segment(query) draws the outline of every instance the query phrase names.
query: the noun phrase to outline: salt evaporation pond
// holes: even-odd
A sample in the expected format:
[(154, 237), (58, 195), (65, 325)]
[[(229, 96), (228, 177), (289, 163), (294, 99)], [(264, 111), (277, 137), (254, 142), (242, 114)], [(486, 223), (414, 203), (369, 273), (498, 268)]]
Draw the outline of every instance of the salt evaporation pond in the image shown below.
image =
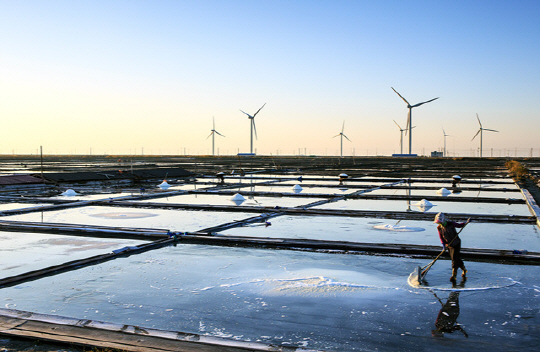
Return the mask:
[[(442, 338), (431, 337), (442, 305), (450, 296), (449, 283), (445, 280), (430, 290), (411, 287), (406, 282), (407, 275), (418, 265), (424, 265), (426, 261), (402, 258), (344, 255), (237, 248), (226, 248), (181, 244), (116, 260), (0, 290), (0, 300), (12, 308), (29, 311), (206, 335), (242, 340), (335, 351), (391, 350), (408, 351), (532, 350), (537, 347), (540, 303), (540, 289), (536, 278), (540, 273), (540, 267), (483, 263), (468, 263), (470, 277), (463, 287), (458, 289), (460, 310), (457, 320), (468, 334), (468, 338), (457, 331)], [(449, 262), (442, 262), (430, 272), (429, 277), (449, 276)]]
[[(508, 199), (506, 198), (515, 199), (523, 199), (521, 192), (508, 192), (492, 190), (488, 189), (479, 191), (477, 190), (467, 190), (461, 189), (461, 191), (457, 193), (452, 193), (447, 197), (466, 197)], [(372, 191), (370, 194), (377, 195), (389, 195), (412, 196), (421, 196), (426, 198), (433, 197), (441, 197), (435, 190), (431, 190), (413, 189), (409, 190), (397, 187), (393, 189), (380, 189)]]
[(42, 206), (47, 205), (43, 203), (19, 203), (15, 202), (13, 203), (0, 203), (0, 211), (11, 210), (18, 209), (22, 209), (31, 207)]
[[(440, 201), (427, 198), (434, 206), (428, 210), (432, 212), (486, 214), (511, 215), (530, 216), (530, 210), (526, 204), (485, 203), (454, 202)], [(341, 201), (320, 205), (313, 208), (316, 209), (354, 210), (374, 211), (423, 211), (414, 205), (418, 201), (396, 200), (386, 200), (360, 199), (349, 199), (345, 201)]]
[[(281, 216), (269, 220), (272, 225), (268, 227), (248, 226), (228, 229), (219, 233), (223, 235), (236, 236), (305, 239), (375, 243), (415, 244), (420, 245), (441, 245), (436, 229), (436, 225), (429, 221), (401, 220), (398, 225), (425, 230), (423, 231), (391, 231), (374, 228), (375, 226), (388, 224), (396, 225), (398, 221), (381, 219), (337, 216), (333, 217), (319, 216)], [(540, 251), (540, 232), (536, 226), (529, 224), (513, 224), (479, 223), (470, 222), (460, 236), (463, 248), (477, 248)]]
[(180, 232), (195, 231), (221, 224), (240, 220), (255, 216), (256, 214), (247, 213), (200, 211), (178, 210), (147, 209), (127, 208), (102, 206), (89, 206), (85, 207), (16, 215), (2, 217), (7, 220), (54, 223), (81, 224), (103, 226), (108, 226), (134, 228), (144, 228), (168, 230)]
[(57, 235), (35, 233), (13, 232), (0, 232), (0, 240), (2, 244), (0, 248), (0, 268), (1, 278), (23, 274), (23, 273), (75, 260), (87, 258), (93, 256), (109, 253), (113, 250), (129, 246), (134, 246), (147, 242), (139, 240), (111, 239)]

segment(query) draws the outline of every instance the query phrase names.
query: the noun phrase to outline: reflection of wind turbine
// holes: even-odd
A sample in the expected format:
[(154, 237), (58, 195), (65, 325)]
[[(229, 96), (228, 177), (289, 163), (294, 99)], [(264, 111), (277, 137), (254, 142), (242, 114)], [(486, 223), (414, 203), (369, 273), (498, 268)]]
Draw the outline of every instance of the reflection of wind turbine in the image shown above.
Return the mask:
[(247, 115), (250, 121), (250, 132), (251, 130), (250, 139), (250, 153), (253, 154), (253, 135), (255, 132), (255, 137), (257, 140), (257, 136), (256, 129), (254, 120), (255, 116), (259, 113), (259, 111), (265, 106), (266, 102), (255, 114), (251, 115), (241, 110), (240, 111)]
[(479, 118), (478, 115), (479, 114), (476, 114), (478, 122), (480, 127), (478, 131), (472, 139), (471, 141), (475, 139), (478, 134), (480, 134), (480, 157), (482, 157), (482, 149), (483, 135), (483, 131), (485, 130), (487, 131), (498, 132), (498, 131), (490, 129), (483, 128)]
[(446, 134), (445, 130), (443, 129), (445, 128), (442, 128), (443, 132), (444, 140), (444, 145), (443, 156), (445, 157), (447, 156), (446, 147), (446, 137), (451, 135)]
[(439, 98), (438, 97), (430, 100), (413, 105), (412, 105), (392, 87), (391, 87), (398, 96), (407, 104), (407, 108), (409, 109), (406, 130), (408, 127), (409, 135), (409, 154), (412, 154), (412, 109), (435, 100)]
[(211, 135), (212, 137), (212, 154), (214, 157), (214, 144), (215, 134), (217, 134), (221, 136), (225, 137), (225, 136), (221, 134), (217, 131), (215, 129), (215, 120), (213, 116), (213, 130), (212, 128), (210, 135), (206, 138), (208, 139)]
[(345, 121), (343, 121), (342, 130), (339, 134), (333, 137), (334, 138), (340, 136), (341, 136), (340, 141), (341, 139), (341, 157), (343, 157), (343, 137), (350, 141), (350, 139), (343, 133), (344, 131), (344, 125)]

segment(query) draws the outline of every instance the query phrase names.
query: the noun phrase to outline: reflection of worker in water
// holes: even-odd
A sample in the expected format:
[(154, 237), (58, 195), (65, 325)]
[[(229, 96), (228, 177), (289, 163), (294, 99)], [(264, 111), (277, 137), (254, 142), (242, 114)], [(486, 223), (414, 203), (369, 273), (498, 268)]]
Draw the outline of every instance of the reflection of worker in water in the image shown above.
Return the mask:
[(467, 271), (461, 258), (460, 249), (461, 251), (461, 241), (455, 228), (463, 228), (467, 223), (460, 223), (449, 221), (443, 213), (438, 213), (435, 218), (434, 222), (438, 224), (437, 228), (441, 242), (448, 251), (452, 261), (452, 275), (449, 281), (455, 282), (458, 268), (462, 269), (462, 277), (466, 277)]
[(457, 321), (460, 312), (459, 303), (459, 292), (453, 290), (450, 295), (446, 303), (444, 305), (441, 300), (436, 296), (439, 301), (442, 305), (442, 307), (437, 317), (435, 324), (436, 329), (432, 331), (432, 336), (439, 337), (443, 337), (445, 333), (452, 333), (455, 331), (459, 331), (463, 333), (466, 338), (468, 335), (462, 327)]

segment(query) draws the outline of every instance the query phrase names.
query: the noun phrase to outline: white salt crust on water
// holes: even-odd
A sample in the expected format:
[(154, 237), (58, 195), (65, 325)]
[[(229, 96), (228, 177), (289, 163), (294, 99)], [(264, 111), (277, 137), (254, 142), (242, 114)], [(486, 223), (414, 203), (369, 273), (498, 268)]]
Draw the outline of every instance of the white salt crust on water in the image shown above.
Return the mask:
[(420, 227), (401, 226), (397, 225), (383, 224), (385, 225), (374, 225), (373, 228), (380, 230), (394, 231), (397, 232), (416, 232), (425, 231), (425, 229)]
[(128, 212), (110, 212), (108, 213), (90, 214), (90, 216), (94, 217), (110, 219), (131, 219), (144, 218), (157, 216), (157, 214), (148, 213)]

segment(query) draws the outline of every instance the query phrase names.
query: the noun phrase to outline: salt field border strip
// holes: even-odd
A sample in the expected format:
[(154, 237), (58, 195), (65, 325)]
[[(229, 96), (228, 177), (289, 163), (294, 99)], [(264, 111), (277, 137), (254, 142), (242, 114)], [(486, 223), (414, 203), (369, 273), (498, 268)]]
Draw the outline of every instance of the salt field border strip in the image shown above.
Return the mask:
[(68, 234), (72, 235), (94, 237), (112, 238), (133, 239), (151, 241), (160, 240), (168, 237), (169, 230), (137, 228), (109, 227), (105, 226), (91, 225), (56, 223), (26, 222), (22, 221), (8, 221), (0, 220), (0, 231), (24, 232), (41, 233), (47, 233)]
[[(268, 249), (282, 249), (306, 251), (325, 252), (337, 254), (404, 255), (415, 258), (423, 258), (427, 256), (435, 256), (440, 253), (441, 247), (439, 246), (408, 244), (378, 243), (372, 243), (303, 239), (250, 237), (242, 236), (223, 236), (201, 232), (183, 233), (179, 238), (180, 243), (186, 243), (210, 245), (257, 247)], [(462, 248), (461, 253), (464, 259), (476, 261), (496, 261), (500, 263), (514, 264), (540, 265), (540, 252), (524, 252), (512, 250), (472, 248)]]
[(43, 341), (50, 341), (83, 346), (103, 348), (108, 350), (112, 348), (124, 351), (167, 352), (225, 352), (260, 351), (290, 352), (313, 351), (297, 347), (280, 346), (255, 342), (242, 341), (182, 332), (161, 330), (131, 325), (127, 325), (84, 319), (80, 319), (9, 309), (0, 308), (0, 334), (5, 336), (33, 338)]
[(529, 191), (527, 189), (519, 187), (522, 193), (525, 198), (530, 211), (535, 216), (537, 221), (536, 222), (538, 227), (540, 227), (540, 208)]
[[(272, 213), (271, 217), (282, 215), (337, 216), (352, 217), (366, 217), (390, 219), (403, 220), (427, 220), (432, 221), (436, 213), (428, 212), (388, 211), (364, 210), (324, 209), (308, 209), (308, 208), (342, 200), (333, 198), (295, 207), (270, 207), (215, 205), (195, 204), (175, 204), (153, 203), (125, 202), (97, 203), (96, 205), (130, 208), (155, 209), (177, 209), (228, 212), (261, 213)], [(473, 221), (480, 222), (513, 223), (532, 224), (536, 224), (536, 219), (531, 216), (511, 215), (497, 215), (483, 214), (461, 213), (448, 213), (449, 216), (457, 220), (465, 220), (469, 218)], [(237, 226), (241, 226), (241, 221), (236, 222)], [(216, 228), (223, 226), (219, 224)]]

